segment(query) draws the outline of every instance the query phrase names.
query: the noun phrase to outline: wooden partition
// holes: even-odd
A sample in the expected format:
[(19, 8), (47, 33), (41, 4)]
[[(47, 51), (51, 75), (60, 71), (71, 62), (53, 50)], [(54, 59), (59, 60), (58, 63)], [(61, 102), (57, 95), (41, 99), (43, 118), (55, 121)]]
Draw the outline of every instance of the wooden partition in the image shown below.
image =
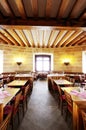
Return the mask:
[(64, 74), (49, 74), (50, 75), (47, 75), (48, 84), (48, 88), (50, 91), (52, 87), (51, 80), (52, 79), (66, 79), (66, 75)]
[(3, 103), (0, 103), (0, 124), (3, 120)]

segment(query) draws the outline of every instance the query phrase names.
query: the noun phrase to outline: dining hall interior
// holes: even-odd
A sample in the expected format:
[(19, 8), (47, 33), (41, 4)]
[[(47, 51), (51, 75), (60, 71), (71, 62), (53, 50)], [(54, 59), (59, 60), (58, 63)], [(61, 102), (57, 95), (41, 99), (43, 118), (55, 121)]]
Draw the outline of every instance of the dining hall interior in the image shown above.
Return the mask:
[(0, 2), (0, 130), (25, 130), (23, 129), (32, 130), (58, 130), (86, 130), (86, 0), (4, 0)]

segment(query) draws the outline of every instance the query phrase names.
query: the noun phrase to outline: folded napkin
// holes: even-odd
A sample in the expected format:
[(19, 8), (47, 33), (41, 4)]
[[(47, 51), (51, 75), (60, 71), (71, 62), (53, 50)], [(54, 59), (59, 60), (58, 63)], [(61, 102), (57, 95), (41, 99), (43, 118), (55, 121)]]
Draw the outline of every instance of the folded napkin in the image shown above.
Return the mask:
[(80, 92), (76, 90), (72, 90), (70, 93), (74, 95), (78, 96)]
[(0, 91), (0, 99), (6, 98), (7, 97), (11, 95), (9, 92), (5, 91)]
[(76, 96), (78, 96), (82, 98), (86, 98), (86, 91), (84, 91), (72, 90), (70, 93)]
[(59, 83), (64, 83), (64, 80), (60, 79), (59, 80), (58, 79)]
[(86, 99), (86, 91), (82, 91), (84, 92), (80, 92), (80, 97)]

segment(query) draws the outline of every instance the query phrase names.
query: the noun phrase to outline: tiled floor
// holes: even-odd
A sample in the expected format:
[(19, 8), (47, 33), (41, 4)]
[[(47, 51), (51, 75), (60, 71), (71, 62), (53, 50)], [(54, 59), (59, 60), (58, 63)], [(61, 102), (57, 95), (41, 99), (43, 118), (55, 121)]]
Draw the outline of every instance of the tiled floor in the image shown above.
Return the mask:
[(65, 120), (63, 116), (61, 116), (60, 110), (58, 108), (57, 102), (50, 93), (47, 86), (47, 80), (42, 81), (40, 80), (36, 81), (35, 80), (32, 93), (28, 102), (28, 108), (17, 130), (71, 130), (71, 129), (68, 124), (68, 122), (65, 122)]

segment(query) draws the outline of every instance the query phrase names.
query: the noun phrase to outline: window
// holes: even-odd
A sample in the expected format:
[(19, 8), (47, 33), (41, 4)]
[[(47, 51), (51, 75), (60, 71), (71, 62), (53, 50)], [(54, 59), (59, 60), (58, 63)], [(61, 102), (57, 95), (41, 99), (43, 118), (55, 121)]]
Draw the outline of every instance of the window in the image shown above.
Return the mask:
[(83, 51), (82, 54), (82, 69), (83, 73), (86, 73), (86, 51)]
[(51, 69), (51, 56), (49, 55), (35, 55), (35, 71), (50, 71)]
[(3, 71), (3, 52), (4, 51), (0, 50), (0, 73), (4, 72)]

